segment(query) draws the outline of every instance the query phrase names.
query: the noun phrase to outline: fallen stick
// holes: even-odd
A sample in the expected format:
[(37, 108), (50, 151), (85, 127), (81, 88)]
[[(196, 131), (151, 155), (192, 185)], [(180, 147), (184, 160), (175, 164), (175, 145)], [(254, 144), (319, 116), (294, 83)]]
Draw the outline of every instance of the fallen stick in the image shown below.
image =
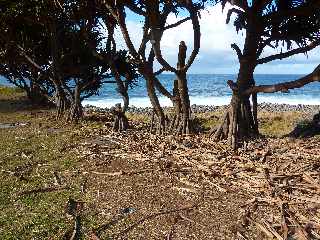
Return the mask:
[(193, 220), (188, 218), (181, 214), (179, 214), (179, 217), (183, 220), (185, 220), (197, 225), (202, 226), (200, 227), (205, 227), (205, 226), (197, 222), (193, 221)]
[(273, 237), (274, 235), (267, 229), (261, 224), (258, 222), (253, 221), (254, 224), (264, 233), (266, 234), (269, 239), (273, 239)]
[(219, 186), (218, 184), (214, 183), (211, 181), (207, 179), (204, 181), (210, 185), (215, 186), (213, 187), (217, 188), (218, 191), (226, 193), (227, 192), (231, 190), (227, 190), (224, 188)]
[(116, 238), (122, 235), (127, 233), (133, 229), (135, 227), (150, 219), (154, 218), (158, 216), (173, 213), (188, 210), (192, 209), (198, 206), (198, 202), (197, 204), (191, 205), (176, 209), (174, 209), (163, 211), (156, 212), (142, 218), (131, 225), (125, 229), (119, 232), (112, 235), (111, 238)]
[(308, 174), (307, 173), (303, 173), (303, 178), (306, 182), (310, 184), (315, 188), (316, 188), (319, 194), (320, 191), (320, 185), (316, 182), (317, 181)]
[(19, 195), (21, 196), (35, 193), (39, 193), (50, 192), (59, 191), (69, 189), (69, 187), (48, 187), (46, 188), (40, 188), (31, 190), (27, 190), (20, 193)]
[(76, 240), (80, 239), (81, 231), (81, 223), (80, 216), (76, 216), (78, 217), (75, 217), (74, 224), (74, 228), (72, 234), (70, 238), (70, 240)]
[(283, 240), (283, 239), (275, 229), (268, 223), (264, 220), (263, 221), (264, 225), (267, 226), (268, 230), (279, 240)]
[(125, 171), (121, 170), (117, 172), (108, 172), (110, 173), (98, 172), (94, 171), (90, 172), (83, 172), (83, 174), (89, 173), (98, 175), (107, 176), (113, 176), (130, 175), (128, 176), (141, 173), (149, 172), (158, 171), (158, 169), (142, 169), (144, 170), (130, 171)]
[(302, 197), (291, 195), (286, 195), (286, 197), (294, 199), (301, 200), (307, 202), (315, 203), (320, 204), (320, 199), (309, 198), (307, 197)]

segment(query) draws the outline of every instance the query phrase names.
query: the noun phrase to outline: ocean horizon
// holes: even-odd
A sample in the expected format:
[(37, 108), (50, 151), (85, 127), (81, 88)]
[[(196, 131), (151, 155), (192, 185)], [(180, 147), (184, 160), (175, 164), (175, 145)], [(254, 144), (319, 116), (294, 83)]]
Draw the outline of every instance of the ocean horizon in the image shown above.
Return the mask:
[[(226, 82), (229, 80), (235, 80), (237, 75), (235, 74), (188, 74), (188, 85), (191, 105), (209, 105), (218, 106), (230, 104), (232, 93)], [(300, 104), (305, 105), (320, 105), (320, 82), (313, 82), (299, 89), (293, 89), (286, 93), (279, 92), (275, 93), (267, 94), (262, 93), (258, 94), (258, 103), (272, 103), (296, 105)], [(112, 84), (108, 83), (103, 85), (99, 92), (99, 95), (92, 96), (82, 102), (83, 106), (90, 105), (104, 108), (113, 106), (117, 103), (122, 103), (122, 98), (117, 92), (116, 84)], [(139, 78), (136, 83), (136, 86), (129, 90), (130, 102), (129, 106), (142, 107), (152, 107), (146, 91), (145, 82), (144, 78)], [(304, 75), (297, 74), (255, 74), (256, 85), (266, 85), (295, 80)], [(166, 88), (171, 92), (173, 87), (173, 80), (175, 76), (172, 74), (160, 74), (159, 79)], [(162, 106), (172, 106), (171, 100), (159, 93), (158, 92), (159, 100)], [(9, 85), (3, 77), (0, 80), (0, 84)]]

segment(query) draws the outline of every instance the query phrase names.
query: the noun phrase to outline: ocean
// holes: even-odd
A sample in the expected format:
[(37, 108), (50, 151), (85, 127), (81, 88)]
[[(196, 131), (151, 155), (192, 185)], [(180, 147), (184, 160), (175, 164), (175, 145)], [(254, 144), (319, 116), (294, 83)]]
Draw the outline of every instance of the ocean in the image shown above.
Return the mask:
[[(236, 74), (188, 74), (188, 85), (191, 104), (202, 105), (212, 105), (217, 106), (229, 104), (232, 93), (226, 82), (228, 80), (236, 80)], [(274, 103), (295, 105), (299, 104), (312, 105), (320, 105), (320, 82), (315, 82), (302, 87), (304, 88), (290, 90), (289, 93), (283, 93), (281, 92), (269, 94), (260, 93), (258, 96), (258, 103)], [(102, 88), (97, 96), (93, 96), (83, 101), (83, 105), (91, 105), (99, 107), (109, 107), (113, 106), (117, 103), (122, 103), (121, 96), (117, 93), (115, 84), (106, 83)], [(143, 78), (139, 78), (136, 86), (129, 90), (130, 102), (130, 106), (141, 107), (150, 107), (151, 105), (145, 87), (145, 81)], [(295, 80), (304, 75), (264, 74), (258, 74), (254, 76), (257, 85), (266, 84), (273, 84), (288, 81)], [(161, 74), (159, 79), (167, 89), (172, 90), (174, 75), (166, 74)], [(171, 100), (159, 94), (159, 99), (162, 106), (172, 106)], [(3, 78), (0, 78), (0, 84), (7, 84)]]

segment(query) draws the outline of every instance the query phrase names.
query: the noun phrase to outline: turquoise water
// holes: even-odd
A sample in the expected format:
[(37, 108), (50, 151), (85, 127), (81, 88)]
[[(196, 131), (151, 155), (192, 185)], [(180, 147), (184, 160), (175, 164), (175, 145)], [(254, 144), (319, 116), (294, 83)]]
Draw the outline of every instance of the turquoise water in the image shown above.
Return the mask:
[[(204, 105), (221, 105), (228, 104), (231, 98), (231, 91), (225, 82), (230, 79), (235, 81), (236, 75), (220, 74), (190, 74), (188, 77), (188, 84), (191, 104)], [(305, 104), (320, 105), (320, 83), (315, 82), (298, 89), (294, 89), (287, 93), (259, 94), (258, 99), (259, 102), (298, 104)], [(84, 105), (88, 104), (103, 107), (109, 107), (114, 105), (115, 103), (122, 102), (120, 97), (116, 90), (116, 85), (108, 83), (104, 85), (97, 96), (94, 96), (84, 101)], [(139, 78), (136, 85), (133, 89), (129, 89), (130, 101), (130, 105), (138, 107), (146, 107), (151, 105), (147, 96), (144, 78)], [(264, 75), (255, 75), (255, 80), (257, 85), (264, 84), (273, 84), (298, 79), (303, 75), (280, 75), (272, 74)], [(158, 77), (160, 80), (167, 89), (172, 90), (172, 86), (174, 75), (168, 75), (164, 74)], [(159, 94), (161, 104), (165, 106), (171, 106), (170, 100)], [(0, 79), (0, 84), (5, 84), (4, 78)]]

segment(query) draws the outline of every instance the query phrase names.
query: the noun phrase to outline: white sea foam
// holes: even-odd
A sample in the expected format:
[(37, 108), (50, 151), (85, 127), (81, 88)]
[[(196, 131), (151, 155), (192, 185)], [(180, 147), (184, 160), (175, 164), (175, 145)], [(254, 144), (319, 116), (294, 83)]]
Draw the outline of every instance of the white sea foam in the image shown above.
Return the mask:
[[(313, 98), (309, 96), (298, 96), (300, 97), (294, 96), (268, 96), (258, 95), (258, 103), (270, 103), (285, 104), (296, 105), (300, 104), (305, 105), (320, 105), (320, 98)], [(207, 97), (202, 96), (198, 97), (191, 96), (190, 99), (191, 104), (202, 105), (209, 105), (218, 106), (230, 104), (231, 96), (213, 97), (215, 96)], [(83, 105), (92, 105), (98, 107), (105, 108), (109, 108), (113, 106), (117, 103), (123, 103), (121, 98), (116, 99), (104, 98), (106, 99), (91, 100), (87, 100), (83, 101)], [(141, 107), (151, 107), (151, 103), (148, 97), (142, 97), (140, 98), (130, 98), (130, 106)], [(171, 100), (165, 97), (160, 97), (159, 99), (161, 106), (165, 106), (169, 107), (172, 106)]]

